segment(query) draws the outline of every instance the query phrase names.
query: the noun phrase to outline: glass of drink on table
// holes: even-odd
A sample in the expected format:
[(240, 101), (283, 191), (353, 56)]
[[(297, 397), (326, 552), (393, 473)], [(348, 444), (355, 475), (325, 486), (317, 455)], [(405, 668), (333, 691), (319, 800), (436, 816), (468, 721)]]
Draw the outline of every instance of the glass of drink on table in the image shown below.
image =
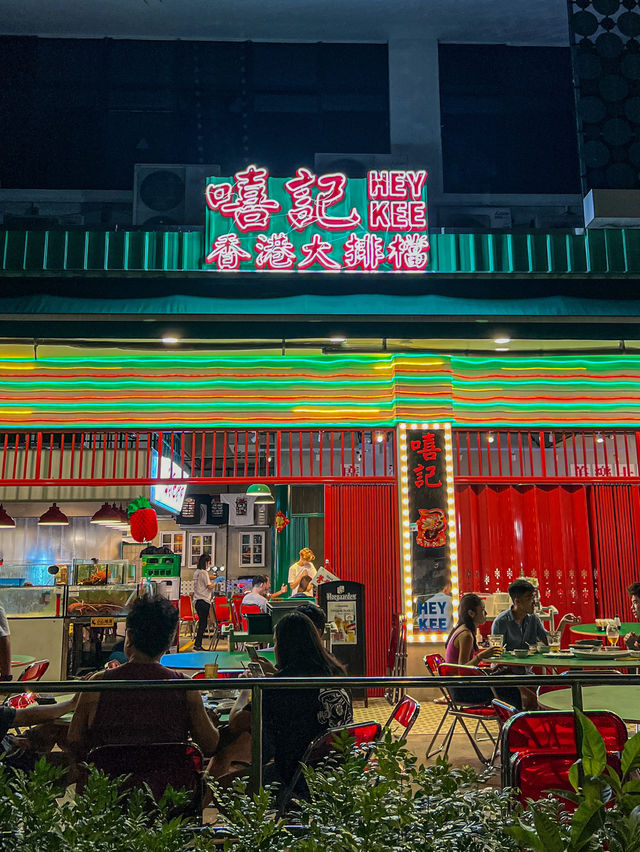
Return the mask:
[(606, 630), (606, 634), (608, 642), (612, 646), (617, 645), (619, 637), (619, 627), (615, 622), (611, 621), (607, 625)]
[(489, 643), (489, 647), (494, 648), (498, 648), (502, 651), (504, 643), (504, 636), (501, 634), (490, 634), (488, 637)]
[(548, 632), (550, 652), (555, 653), (560, 652), (561, 642), (561, 635), (559, 631)]

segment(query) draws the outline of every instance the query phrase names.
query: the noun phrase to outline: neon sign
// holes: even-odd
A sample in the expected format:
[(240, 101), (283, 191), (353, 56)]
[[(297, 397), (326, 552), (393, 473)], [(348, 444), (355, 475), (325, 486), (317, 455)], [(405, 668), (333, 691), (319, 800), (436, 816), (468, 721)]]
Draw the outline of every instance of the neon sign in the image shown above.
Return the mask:
[(427, 172), (423, 170), (371, 170), (364, 179), (348, 179), (340, 173), (317, 175), (302, 166), (292, 178), (271, 178), (266, 168), (251, 165), (229, 178), (211, 177), (205, 189), (207, 254), (204, 259), (205, 268), (223, 272), (252, 271), (300, 271), (421, 272), (426, 270), (429, 262), (428, 224), (426, 190)]

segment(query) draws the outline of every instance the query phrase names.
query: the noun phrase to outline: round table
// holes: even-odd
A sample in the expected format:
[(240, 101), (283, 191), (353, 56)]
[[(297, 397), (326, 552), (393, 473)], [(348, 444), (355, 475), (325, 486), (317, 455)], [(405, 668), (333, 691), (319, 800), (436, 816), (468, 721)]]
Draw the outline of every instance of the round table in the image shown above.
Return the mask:
[(550, 668), (577, 669), (604, 669), (635, 668), (640, 667), (640, 658), (623, 657), (619, 659), (595, 660), (580, 658), (563, 653), (559, 655), (547, 655), (538, 653), (522, 658), (516, 657), (508, 653), (497, 658), (491, 658), (490, 662), (513, 666), (534, 666)]
[[(616, 686), (609, 685), (603, 686), (589, 686), (582, 687), (583, 710), (607, 710), (613, 712), (619, 716), (626, 722), (635, 723), (640, 721), (640, 686), (630, 686), (626, 685)], [(571, 710), (573, 706), (571, 689), (562, 689), (540, 695), (538, 701), (543, 708), (553, 710)]]
[[(182, 652), (164, 655), (160, 660), (161, 665), (171, 668), (183, 670), (202, 670), (206, 664), (217, 663), (220, 670), (234, 670), (242, 671), (250, 660), (247, 652), (226, 652)], [(273, 651), (259, 651), (258, 654), (271, 662), (275, 663), (275, 656)]]
[(35, 662), (36, 658), (34, 656), (17, 654), (12, 654), (11, 667), (25, 666), (31, 663)]
[[(586, 624), (569, 625), (570, 632), (584, 638), (592, 638), (596, 637), (606, 639), (606, 631), (598, 628), (596, 624), (584, 623)], [(620, 629), (620, 636), (624, 636), (628, 633), (640, 633), (640, 622), (622, 622)]]

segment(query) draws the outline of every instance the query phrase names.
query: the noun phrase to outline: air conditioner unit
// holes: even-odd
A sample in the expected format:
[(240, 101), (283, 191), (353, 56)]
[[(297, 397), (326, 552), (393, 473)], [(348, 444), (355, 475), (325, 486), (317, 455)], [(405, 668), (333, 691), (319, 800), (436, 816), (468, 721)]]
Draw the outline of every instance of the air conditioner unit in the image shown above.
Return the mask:
[(152, 164), (135, 164), (134, 169), (133, 225), (154, 227), (162, 225), (177, 226), (203, 226), (205, 217), (204, 191), (207, 177), (220, 175), (220, 165)]
[(390, 154), (356, 153), (315, 153), (314, 158), (314, 167), (316, 174), (325, 174), (335, 172), (340, 172), (351, 178), (365, 178), (368, 171), (384, 169), (405, 169), (407, 165), (407, 159)]
[(512, 218), (511, 209), (507, 207), (440, 207), (438, 211), (438, 222), (440, 227), (461, 231), (509, 229), (512, 225)]

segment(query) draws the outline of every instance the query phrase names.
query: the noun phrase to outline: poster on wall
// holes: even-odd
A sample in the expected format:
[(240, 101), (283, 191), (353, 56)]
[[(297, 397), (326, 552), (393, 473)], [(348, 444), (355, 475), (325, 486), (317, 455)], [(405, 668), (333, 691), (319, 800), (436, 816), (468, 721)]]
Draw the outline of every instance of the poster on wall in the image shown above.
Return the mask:
[(342, 594), (327, 596), (327, 621), (334, 624), (336, 629), (332, 634), (332, 645), (338, 645), (357, 643), (357, 631), (358, 627), (356, 605), (356, 595), (345, 593), (343, 589)]
[(446, 476), (446, 450), (444, 429), (426, 428), (413, 428), (406, 431), (409, 525), (411, 537), (411, 555), (414, 633), (428, 634), (448, 631), (452, 628), (453, 610), (450, 546), (451, 526), (455, 519), (449, 517)]

